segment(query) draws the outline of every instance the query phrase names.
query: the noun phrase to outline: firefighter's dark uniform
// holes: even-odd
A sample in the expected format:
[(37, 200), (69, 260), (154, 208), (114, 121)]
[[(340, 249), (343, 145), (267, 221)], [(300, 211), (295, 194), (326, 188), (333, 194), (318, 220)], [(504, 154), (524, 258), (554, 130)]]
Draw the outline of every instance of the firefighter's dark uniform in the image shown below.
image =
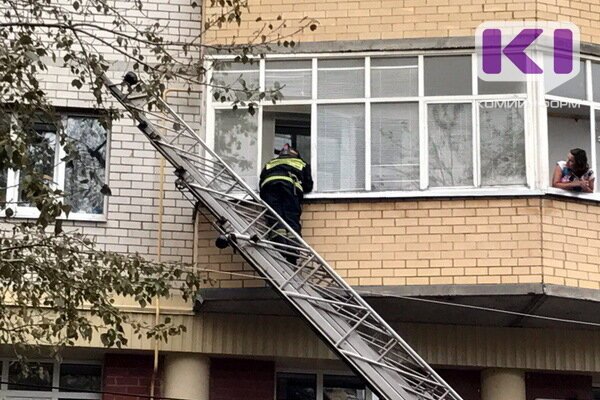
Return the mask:
[[(299, 234), (301, 234), (301, 227), (300, 218), (302, 211), (301, 204), (304, 194), (310, 192), (313, 187), (310, 165), (303, 160), (292, 151), (282, 151), (279, 156), (268, 162), (263, 169), (260, 176), (260, 197), (275, 210), (289, 226)], [(281, 226), (276, 226), (271, 240), (287, 244), (286, 237), (286, 230)], [(295, 263), (297, 257), (286, 257), (290, 262)], [(274, 224), (278, 221), (270, 220), (269, 225)]]

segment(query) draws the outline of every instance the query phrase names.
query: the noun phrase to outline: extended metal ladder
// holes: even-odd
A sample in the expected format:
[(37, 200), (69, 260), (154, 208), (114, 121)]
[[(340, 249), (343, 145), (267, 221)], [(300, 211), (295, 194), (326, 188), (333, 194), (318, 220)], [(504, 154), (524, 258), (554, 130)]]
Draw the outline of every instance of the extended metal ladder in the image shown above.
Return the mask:
[[(144, 84), (131, 72), (126, 75), (123, 83), (114, 84), (104, 75), (104, 83), (111, 93), (131, 114), (138, 123), (138, 127), (156, 148), (175, 168), (177, 188), (194, 204), (200, 202), (212, 215), (211, 222), (230, 245), (259, 273), (269, 281), (271, 285), (311, 326), (341, 359), (363, 378), (380, 398), (391, 400), (402, 399), (461, 400), (460, 396), (342, 279), (338, 276), (328, 264), (298, 235), (227, 165), (195, 133), (161, 98), (147, 96), (141, 89)], [(284, 244), (273, 240), (277, 223), (286, 227), (292, 240)], [(287, 260), (297, 256), (299, 260), (294, 264)]]

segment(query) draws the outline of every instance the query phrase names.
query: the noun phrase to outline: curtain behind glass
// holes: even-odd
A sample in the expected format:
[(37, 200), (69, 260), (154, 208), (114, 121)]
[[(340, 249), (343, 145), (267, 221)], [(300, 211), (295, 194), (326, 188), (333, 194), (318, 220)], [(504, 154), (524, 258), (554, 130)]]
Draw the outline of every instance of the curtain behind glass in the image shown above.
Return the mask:
[(310, 60), (304, 61), (289, 61), (270, 61), (266, 62), (265, 81), (266, 90), (270, 90), (279, 87), (284, 100), (299, 99), (310, 99), (312, 95), (312, 63)]
[(318, 107), (317, 163), (318, 183), (319, 192), (344, 191), (361, 191), (365, 189), (365, 143), (364, 138), (365, 132), (364, 105), (350, 104), (346, 105), (323, 105)]
[(419, 140), (418, 103), (393, 103), (391, 104), (373, 104), (371, 110), (371, 178), (372, 190), (419, 190), (419, 180), (420, 176), (419, 169)]
[(428, 106), (429, 170), (429, 186), (434, 187), (473, 186), (472, 145), (472, 111), (470, 102), (464, 104), (433, 104)]
[(319, 60), (318, 65), (318, 99), (362, 98), (365, 96), (364, 65), (364, 59), (353, 59), (345, 60)]

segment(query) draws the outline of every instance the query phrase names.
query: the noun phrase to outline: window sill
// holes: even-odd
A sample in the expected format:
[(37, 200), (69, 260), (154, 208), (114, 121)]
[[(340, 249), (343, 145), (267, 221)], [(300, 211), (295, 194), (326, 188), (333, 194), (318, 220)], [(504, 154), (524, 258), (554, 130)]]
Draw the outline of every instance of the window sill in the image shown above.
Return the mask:
[(572, 191), (551, 187), (550, 187), (545, 190), (546, 195), (547, 194), (555, 195), (559, 196), (572, 198), (576, 198), (584, 200), (600, 202), (600, 192), (592, 193), (580, 193)]
[[(64, 214), (57, 219), (65, 221), (97, 222), (107, 222), (107, 217), (106, 213), (98, 214), (70, 213), (68, 219)], [(24, 208), (12, 207), (14, 214), (10, 219), (37, 219), (39, 216), (39, 211), (34, 208)], [(1, 209), (0, 214), (0, 218), (5, 218), (5, 211)]]
[(463, 197), (473, 197), (500, 196), (504, 197), (515, 196), (537, 196), (545, 194), (544, 190), (532, 189), (520, 186), (508, 186), (506, 187), (484, 188), (440, 188), (415, 191), (397, 191), (375, 192), (347, 192), (325, 193), (310, 193), (305, 196), (307, 200), (336, 199), (374, 199), (417, 198)]
[(537, 196), (550, 195), (596, 202), (600, 202), (600, 192), (594, 193), (579, 193), (561, 189), (550, 187), (543, 189), (532, 189), (524, 187), (510, 186), (512, 187), (480, 188), (476, 189), (472, 188), (461, 188), (451, 189), (447, 188), (431, 189), (420, 191), (399, 191), (377, 192), (348, 192), (326, 193), (311, 193), (305, 196), (308, 201), (315, 200), (338, 200), (363, 199), (367, 200), (386, 199), (425, 199), (429, 198), (492, 197), (504, 197)]

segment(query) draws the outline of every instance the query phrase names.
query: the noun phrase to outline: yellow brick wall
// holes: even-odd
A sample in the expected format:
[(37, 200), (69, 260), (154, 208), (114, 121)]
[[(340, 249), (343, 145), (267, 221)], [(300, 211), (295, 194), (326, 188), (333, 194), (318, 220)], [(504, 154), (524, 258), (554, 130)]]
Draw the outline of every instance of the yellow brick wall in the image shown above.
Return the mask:
[[(307, 204), (303, 216), (303, 233), (305, 238), (349, 284), (359, 286), (374, 285), (492, 284), (543, 283), (585, 288), (600, 289), (600, 206), (594, 203), (584, 204), (579, 201), (541, 198), (513, 199), (434, 200), (335, 202)], [(215, 234), (208, 224), (200, 224), (199, 261), (202, 267), (223, 272), (209, 274), (218, 287), (248, 287), (263, 286), (263, 281), (229, 249), (221, 250), (214, 247)]]
[[(542, 282), (542, 242), (540, 199), (523, 199), (436, 200), (335, 202), (307, 204), (303, 216), (303, 236), (350, 285), (418, 285), (441, 284), (501, 284)], [(225, 274), (211, 274), (221, 287), (241, 287), (262, 286), (261, 280), (227, 273), (254, 274), (248, 266), (242, 266), (240, 259), (229, 250), (219, 250), (213, 246), (215, 235), (207, 224), (201, 224), (199, 262), (208, 269), (224, 270)]]
[[(303, 42), (327, 41), (394, 39), (428, 37), (470, 36), (474, 34), (474, 30), (481, 22), (495, 20), (569, 20), (581, 27), (583, 41), (600, 43), (600, 3), (595, 0), (387, 0), (248, 0), (250, 11), (243, 16), (241, 24), (226, 24), (220, 29), (210, 29), (205, 36), (208, 43), (230, 43), (235, 35), (237, 43), (245, 42), (250, 38), (256, 37), (256, 32), (262, 28), (265, 21), (278, 25), (277, 16), (281, 15), (287, 22), (287, 27), (280, 32), (286, 34), (294, 33), (304, 18), (313, 18), (319, 21), (319, 28), (314, 32), (310, 30), (294, 35), (294, 39)], [(208, 8), (206, 15), (209, 21), (223, 12), (221, 8)], [(263, 18), (261, 22), (254, 22), (259, 17)]]
[(570, 21), (578, 25), (581, 31), (581, 40), (585, 42), (600, 43), (600, 1), (596, 0), (537, 0), (537, 16), (539, 20), (558, 21)]
[(543, 271), (545, 283), (596, 289), (600, 289), (600, 266), (599, 262), (600, 250), (600, 207), (596, 204), (586, 204), (556, 200), (544, 200), (544, 206), (542, 210), (542, 228), (543, 248), (542, 252), (544, 269)]

